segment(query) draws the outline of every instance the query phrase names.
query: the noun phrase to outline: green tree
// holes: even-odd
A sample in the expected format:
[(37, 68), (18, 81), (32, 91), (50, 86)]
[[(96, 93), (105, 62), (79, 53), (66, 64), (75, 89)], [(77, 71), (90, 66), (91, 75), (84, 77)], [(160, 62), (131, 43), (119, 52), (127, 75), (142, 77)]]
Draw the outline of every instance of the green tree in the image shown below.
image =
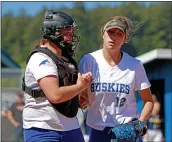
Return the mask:
[[(52, 8), (60, 11), (66, 12), (72, 16), (76, 22), (79, 28), (80, 40), (77, 50), (76, 60), (79, 61), (81, 57), (85, 54), (89, 52), (95, 51), (101, 47), (102, 43), (101, 29), (107, 20), (116, 15), (120, 15), (127, 16), (132, 19), (134, 24), (137, 30), (133, 34), (132, 38), (127, 45), (126, 43), (122, 48), (123, 50), (133, 56), (137, 56), (153, 49), (162, 48), (171, 48), (172, 40), (172, 30), (171, 26), (172, 16), (172, 2), (149, 2), (149, 5), (145, 5), (145, 3), (141, 2), (121, 2), (121, 5), (114, 5), (114, 7), (105, 6), (99, 5), (95, 8), (91, 10), (86, 10), (84, 2), (75, 2), (73, 8), (69, 9), (65, 7), (57, 8), (54, 7)], [(30, 51), (34, 48), (41, 37), (40, 32), (40, 27), (45, 12), (48, 7), (44, 7), (40, 12), (33, 16), (29, 16), (24, 9), (21, 9), (19, 15), (15, 16), (10, 12), (2, 16), (1, 30), (2, 40), (2, 46), (10, 55), (13, 59), (19, 63), (21, 67), (26, 67), (25, 61)]]

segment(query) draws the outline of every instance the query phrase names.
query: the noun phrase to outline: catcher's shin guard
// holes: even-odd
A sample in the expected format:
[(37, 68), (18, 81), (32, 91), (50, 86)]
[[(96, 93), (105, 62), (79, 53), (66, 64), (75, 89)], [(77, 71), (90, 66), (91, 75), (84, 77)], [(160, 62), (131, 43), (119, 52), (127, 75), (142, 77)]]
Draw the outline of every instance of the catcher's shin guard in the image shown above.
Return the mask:
[(112, 139), (121, 140), (121, 139), (128, 140), (136, 141), (137, 139), (140, 135), (144, 135), (146, 133), (147, 127), (144, 123), (138, 120), (137, 120), (124, 124), (117, 125), (117, 126), (111, 129)]

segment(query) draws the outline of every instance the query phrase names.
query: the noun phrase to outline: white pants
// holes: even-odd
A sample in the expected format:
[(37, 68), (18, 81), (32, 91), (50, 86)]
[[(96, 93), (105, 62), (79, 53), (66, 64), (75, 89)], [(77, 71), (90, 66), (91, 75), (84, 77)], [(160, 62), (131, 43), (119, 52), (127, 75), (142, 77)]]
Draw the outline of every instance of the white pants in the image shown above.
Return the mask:
[(147, 130), (147, 132), (144, 137), (143, 140), (143, 142), (162, 142), (163, 139), (163, 135), (161, 130)]

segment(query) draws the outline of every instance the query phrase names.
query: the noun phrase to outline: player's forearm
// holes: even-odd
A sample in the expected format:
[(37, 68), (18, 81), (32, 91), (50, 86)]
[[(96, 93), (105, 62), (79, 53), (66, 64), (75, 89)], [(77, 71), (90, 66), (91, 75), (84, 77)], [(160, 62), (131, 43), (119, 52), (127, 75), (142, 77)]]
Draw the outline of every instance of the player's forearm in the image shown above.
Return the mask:
[(15, 124), (18, 122), (14, 119), (13, 115), (8, 114), (8, 119), (15, 127)]
[(54, 92), (54, 95), (51, 95), (55, 97), (52, 97), (48, 100), (51, 101), (53, 103), (59, 103), (67, 101), (71, 99), (76, 96), (84, 90), (84, 89), (83, 87), (76, 84), (77, 85), (73, 85), (60, 87), (55, 91), (57, 92)]
[(153, 102), (146, 102), (141, 113), (140, 119), (139, 120), (143, 122), (148, 118), (151, 113), (153, 109), (153, 104), (154, 106)]

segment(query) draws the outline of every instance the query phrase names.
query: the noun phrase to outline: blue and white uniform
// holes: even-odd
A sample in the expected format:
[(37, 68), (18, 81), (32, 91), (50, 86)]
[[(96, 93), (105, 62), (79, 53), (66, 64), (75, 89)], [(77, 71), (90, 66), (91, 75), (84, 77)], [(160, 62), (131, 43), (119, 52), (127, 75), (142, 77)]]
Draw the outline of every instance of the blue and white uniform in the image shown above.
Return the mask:
[(87, 120), (87, 125), (97, 130), (102, 130), (106, 127), (113, 127), (119, 124), (126, 123), (130, 121), (134, 118), (139, 118), (140, 115), (137, 112), (137, 108), (135, 95), (135, 91), (150, 88), (150, 84), (147, 77), (142, 63), (138, 60), (130, 56), (124, 52), (121, 60), (118, 65), (113, 66), (113, 67), (109, 65), (106, 61), (103, 56), (102, 49), (101, 49), (91, 53), (84, 55), (79, 64), (79, 72), (84, 73), (91, 71), (93, 75), (93, 81), (90, 87), (87, 92), (88, 92), (89, 100), (91, 105), (88, 109)]

